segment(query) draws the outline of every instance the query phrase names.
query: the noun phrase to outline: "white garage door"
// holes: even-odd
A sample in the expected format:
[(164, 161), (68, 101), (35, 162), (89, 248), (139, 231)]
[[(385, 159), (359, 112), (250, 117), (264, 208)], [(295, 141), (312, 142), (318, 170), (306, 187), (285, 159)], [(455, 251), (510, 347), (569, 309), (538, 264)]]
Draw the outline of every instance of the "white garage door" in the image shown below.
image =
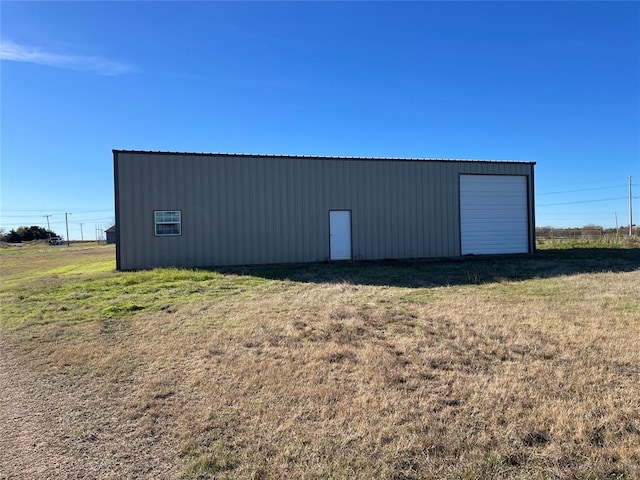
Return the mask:
[(526, 176), (488, 175), (460, 175), (461, 255), (472, 254), (529, 253), (529, 236)]

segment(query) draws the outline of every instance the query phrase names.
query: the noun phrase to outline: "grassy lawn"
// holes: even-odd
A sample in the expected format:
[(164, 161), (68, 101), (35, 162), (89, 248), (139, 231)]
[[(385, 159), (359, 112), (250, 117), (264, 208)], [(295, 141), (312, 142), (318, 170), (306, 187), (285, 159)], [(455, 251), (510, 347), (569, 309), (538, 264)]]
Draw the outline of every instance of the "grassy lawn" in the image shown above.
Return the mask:
[(228, 478), (232, 479), (329, 478), (444, 479), (507, 478), (640, 478), (640, 248), (636, 245), (546, 245), (534, 256), (480, 257), (461, 260), (328, 264), (200, 270), (171, 269), (116, 273), (113, 246), (0, 249), (1, 285), (0, 351), (5, 377), (17, 385), (3, 397), (13, 413), (19, 406), (10, 392), (24, 393), (25, 426), (12, 424), (10, 415), (0, 427), (15, 434), (0, 436), (0, 461), (0, 474), (19, 477), (26, 469), (53, 478)]

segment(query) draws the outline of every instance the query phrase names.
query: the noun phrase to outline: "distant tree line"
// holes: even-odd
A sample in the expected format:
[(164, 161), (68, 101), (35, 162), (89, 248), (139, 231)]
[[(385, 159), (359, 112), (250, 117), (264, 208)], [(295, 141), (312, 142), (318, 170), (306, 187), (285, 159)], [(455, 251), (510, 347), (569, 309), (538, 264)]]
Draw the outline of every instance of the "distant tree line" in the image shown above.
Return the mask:
[(24, 241), (43, 240), (58, 236), (55, 232), (46, 229), (38, 226), (22, 226), (11, 230), (2, 236), (2, 241), (10, 243), (19, 243)]

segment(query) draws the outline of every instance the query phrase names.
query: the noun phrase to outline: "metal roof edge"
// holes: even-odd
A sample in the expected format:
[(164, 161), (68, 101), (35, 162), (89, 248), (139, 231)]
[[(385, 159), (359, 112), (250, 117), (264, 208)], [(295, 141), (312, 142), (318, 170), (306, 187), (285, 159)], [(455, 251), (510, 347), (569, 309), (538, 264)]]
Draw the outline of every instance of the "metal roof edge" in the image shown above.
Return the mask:
[(536, 161), (516, 160), (497, 160), (475, 159), (426, 158), (412, 157), (370, 157), (348, 156), (335, 156), (287, 154), (263, 154), (241, 153), (205, 152), (189, 152), (167, 151), (134, 150), (118, 149), (113, 149), (113, 153), (145, 154), (162, 155), (179, 155), (202, 156), (229, 157), (282, 158), (321, 159), (346, 160), (364, 160), (387, 161), (420, 161), (443, 162), (464, 162), (487, 163), (509, 163), (528, 164), (535, 165)]

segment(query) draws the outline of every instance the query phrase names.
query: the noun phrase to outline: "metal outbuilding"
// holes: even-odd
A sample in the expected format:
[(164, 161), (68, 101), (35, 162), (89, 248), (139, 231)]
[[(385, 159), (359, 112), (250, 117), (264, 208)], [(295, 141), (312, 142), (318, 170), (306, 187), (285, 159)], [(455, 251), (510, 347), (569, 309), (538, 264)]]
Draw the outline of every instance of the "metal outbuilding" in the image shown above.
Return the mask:
[(422, 159), (330, 157), (207, 153), (185, 153), (113, 150), (114, 158), (117, 269), (127, 270), (174, 266), (196, 267), (351, 260), (401, 259), (435, 257), (451, 257), (472, 254), (532, 253), (535, 249), (534, 194), (534, 162)]
[(106, 235), (106, 244), (115, 244), (116, 242), (116, 229), (115, 224), (104, 231)]

